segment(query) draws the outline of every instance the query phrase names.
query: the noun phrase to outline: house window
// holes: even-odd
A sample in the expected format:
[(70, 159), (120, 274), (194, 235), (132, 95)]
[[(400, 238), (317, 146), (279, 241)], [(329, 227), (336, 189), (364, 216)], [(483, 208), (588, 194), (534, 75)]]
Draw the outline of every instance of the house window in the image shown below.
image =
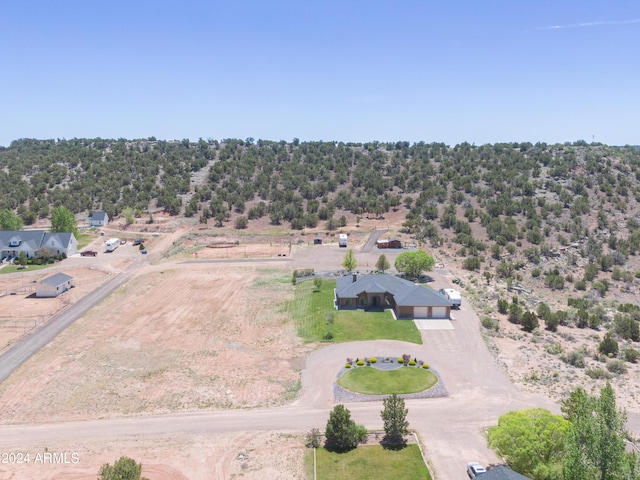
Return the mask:
[(344, 300), (344, 305), (346, 306), (350, 306), (351, 304), (351, 299), (348, 298)]

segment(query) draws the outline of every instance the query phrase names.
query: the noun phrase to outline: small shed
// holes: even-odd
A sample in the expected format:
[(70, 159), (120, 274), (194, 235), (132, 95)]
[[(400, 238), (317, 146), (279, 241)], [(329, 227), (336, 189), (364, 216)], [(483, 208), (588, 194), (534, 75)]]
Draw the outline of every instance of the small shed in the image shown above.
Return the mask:
[(107, 213), (103, 211), (96, 211), (98, 212), (94, 212), (90, 220), (91, 227), (92, 226), (104, 226), (108, 225), (109, 219), (109, 217)]
[(384, 248), (398, 248), (396, 249), (402, 248), (402, 242), (400, 239), (394, 238), (390, 238), (392, 239), (382, 239), (377, 241), (377, 247), (381, 249)]
[(36, 297), (56, 297), (62, 293), (73, 287), (72, 283), (73, 277), (70, 276), (63, 273), (57, 273), (40, 281), (36, 287)]
[(322, 238), (318, 237), (315, 237), (313, 240), (313, 244), (316, 245), (321, 245), (323, 242)]

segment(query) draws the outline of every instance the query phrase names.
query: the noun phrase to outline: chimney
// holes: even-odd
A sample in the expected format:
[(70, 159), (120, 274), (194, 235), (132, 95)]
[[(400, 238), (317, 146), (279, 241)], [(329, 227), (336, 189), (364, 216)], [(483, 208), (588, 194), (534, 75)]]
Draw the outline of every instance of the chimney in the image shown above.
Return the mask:
[(356, 282), (357, 278), (357, 274), (355, 273), (353, 273), (352, 276), (352, 283)]

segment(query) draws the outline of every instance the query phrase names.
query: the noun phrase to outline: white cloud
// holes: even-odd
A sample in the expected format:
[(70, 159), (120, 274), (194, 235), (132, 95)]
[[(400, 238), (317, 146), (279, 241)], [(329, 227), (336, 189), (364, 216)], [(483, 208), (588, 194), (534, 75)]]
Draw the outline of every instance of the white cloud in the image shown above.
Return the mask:
[(566, 29), (575, 28), (592, 27), (610, 25), (623, 25), (640, 23), (640, 18), (629, 20), (596, 21), (582, 23), (561, 25), (556, 25), (541, 27), (540, 30), (549, 30)]

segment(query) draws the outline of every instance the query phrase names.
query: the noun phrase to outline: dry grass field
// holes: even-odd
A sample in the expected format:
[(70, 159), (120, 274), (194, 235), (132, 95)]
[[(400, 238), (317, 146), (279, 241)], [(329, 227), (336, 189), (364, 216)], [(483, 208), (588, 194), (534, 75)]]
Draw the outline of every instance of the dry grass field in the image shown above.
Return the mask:
[(303, 346), (296, 340), (294, 328), (282, 311), (291, 291), (283, 271), (269, 267), (222, 264), (169, 262), (149, 267), (68, 329), (0, 386), (0, 402), (3, 406), (0, 419), (4, 423), (40, 422), (191, 410), (206, 408), (232, 408), (277, 405), (292, 399), (297, 391)]

